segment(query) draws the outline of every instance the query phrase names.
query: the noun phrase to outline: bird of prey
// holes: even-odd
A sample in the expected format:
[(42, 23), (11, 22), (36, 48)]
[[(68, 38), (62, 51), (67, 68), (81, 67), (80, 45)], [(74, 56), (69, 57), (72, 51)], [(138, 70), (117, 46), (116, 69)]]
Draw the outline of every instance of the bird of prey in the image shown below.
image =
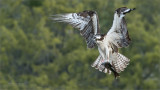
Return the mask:
[(118, 78), (116, 77), (120, 76), (119, 73), (125, 69), (129, 63), (130, 59), (129, 59), (123, 55), (118, 52), (118, 48), (126, 47), (130, 44), (131, 40), (128, 32), (126, 23), (125, 18), (124, 18), (126, 14), (134, 10), (135, 10), (135, 8), (131, 9), (126, 7), (123, 7), (116, 9), (114, 14), (114, 18), (112, 26), (108, 32), (109, 33), (103, 34), (101, 34), (100, 31), (98, 15), (97, 15), (96, 11), (86, 10), (82, 12), (76, 13), (70, 13), (53, 15), (52, 20), (56, 20), (55, 21), (68, 23), (74, 27), (80, 30), (80, 34), (83, 36), (86, 41), (88, 49), (89, 48), (93, 48), (98, 45), (98, 49), (100, 54), (96, 60), (95, 60), (91, 66), (96, 68), (97, 69), (102, 72), (111, 74), (111, 72), (113, 72), (116, 79)]

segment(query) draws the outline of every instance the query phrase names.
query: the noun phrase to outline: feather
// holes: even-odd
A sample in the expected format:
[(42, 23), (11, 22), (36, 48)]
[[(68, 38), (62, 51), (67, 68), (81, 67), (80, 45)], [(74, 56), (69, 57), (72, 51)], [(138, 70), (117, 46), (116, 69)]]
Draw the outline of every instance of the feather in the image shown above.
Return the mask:
[(120, 18), (122, 17), (120, 17), (115, 13), (112, 27), (111, 28), (107, 34), (107, 38), (109, 38), (109, 41), (115, 45), (119, 48), (126, 47), (130, 44), (131, 40), (128, 33), (127, 26), (126, 22), (124, 17)]
[[(124, 70), (127, 66), (128, 65), (130, 60), (126, 57), (123, 55), (119, 53), (115, 53), (111, 56), (113, 57), (109, 59), (112, 61), (112, 65), (119, 74), (121, 71), (125, 71)], [(114, 57), (114, 61), (113, 59)]]
[[(93, 63), (91, 66), (94, 67), (100, 71), (102, 72), (111, 74), (112, 71), (115, 76), (116, 79), (119, 75), (119, 73), (125, 69), (129, 63), (130, 60), (126, 57), (118, 52), (118, 48), (126, 47), (130, 44), (131, 40), (127, 29), (127, 25), (124, 17), (126, 13), (128, 13), (135, 9), (129, 9), (125, 7), (123, 7), (117, 9), (114, 15), (113, 25), (112, 26), (108, 33), (104, 35), (102, 34), (100, 34), (99, 23), (98, 16), (96, 12), (94, 11), (85, 11), (78, 13), (73, 13), (61, 14), (53, 15), (53, 17), (52, 19), (58, 22), (62, 22), (67, 23), (71, 25), (75, 28), (78, 28), (80, 31), (80, 35), (86, 40), (87, 46), (88, 48), (92, 48), (96, 46), (96, 44), (97, 44), (100, 55), (98, 57)], [(100, 36), (100, 38), (97, 37)]]
[(111, 74), (111, 70), (107, 69), (104, 65), (101, 64), (105, 61), (104, 60), (100, 54), (96, 60), (95, 60), (91, 66), (94, 67), (96, 68), (94, 69), (98, 69), (101, 73), (102, 72), (106, 73)]
[(61, 14), (53, 15), (52, 20), (54, 20), (58, 22), (62, 22), (67, 23), (71, 25), (75, 28), (79, 29), (80, 30), (80, 34), (85, 38), (87, 45), (88, 48), (92, 48), (96, 46), (96, 44), (94, 40), (93, 41), (94, 35), (97, 35), (95, 34), (100, 33), (99, 24), (97, 13), (94, 11), (82, 11), (84, 12), (77, 13), (73, 13)]

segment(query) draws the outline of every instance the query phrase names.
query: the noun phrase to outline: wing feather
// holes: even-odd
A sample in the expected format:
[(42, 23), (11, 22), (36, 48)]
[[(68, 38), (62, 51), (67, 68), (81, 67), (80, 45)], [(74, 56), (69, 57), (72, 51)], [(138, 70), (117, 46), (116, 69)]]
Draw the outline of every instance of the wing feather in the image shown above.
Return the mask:
[(87, 45), (88, 48), (92, 48), (95, 47), (96, 44), (93, 39), (94, 38), (94, 34), (95, 35), (98, 33), (100, 33), (99, 24), (97, 13), (94, 11), (84, 11), (79, 13), (75, 13), (61, 14), (53, 15), (53, 18), (52, 19), (59, 22), (63, 22), (68, 23), (73, 26), (73, 27), (78, 29), (80, 30), (80, 34), (85, 38)]
[(128, 33), (127, 26), (125, 19), (126, 18), (122, 18), (122, 20), (121, 20), (119, 25), (115, 26), (117, 25), (111, 26), (113, 27), (117, 27), (115, 28), (111, 28), (109, 32), (108, 31), (107, 35), (110, 40), (110, 42), (111, 42), (119, 48), (126, 47), (130, 44), (131, 40)]

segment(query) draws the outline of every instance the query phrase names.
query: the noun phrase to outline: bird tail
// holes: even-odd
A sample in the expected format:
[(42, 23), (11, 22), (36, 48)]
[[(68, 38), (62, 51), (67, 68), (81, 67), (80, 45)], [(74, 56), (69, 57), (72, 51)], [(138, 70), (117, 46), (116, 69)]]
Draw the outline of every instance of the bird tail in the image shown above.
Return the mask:
[(111, 60), (111, 63), (104, 65), (101, 64), (104, 62), (104, 61), (101, 55), (100, 54), (96, 60), (95, 60), (91, 66), (94, 67), (96, 68), (94, 69), (97, 69), (102, 72), (111, 74), (112, 71), (116, 79), (120, 76), (119, 73), (125, 69), (129, 63), (130, 59), (129, 59), (123, 55), (119, 53), (113, 53), (110, 58), (109, 60)]
[(124, 69), (128, 66), (126, 65), (130, 65), (129, 64), (130, 59), (129, 59), (123, 55), (119, 53), (113, 53), (112, 57), (109, 59), (112, 60), (112, 65), (115, 69), (116, 72), (121, 73), (119, 72), (124, 71)]
[(97, 69), (102, 72), (111, 74), (111, 70), (107, 69), (104, 65), (100, 65), (104, 62), (104, 60), (100, 54), (96, 60), (95, 60), (91, 66), (94, 67), (96, 68), (94, 69)]

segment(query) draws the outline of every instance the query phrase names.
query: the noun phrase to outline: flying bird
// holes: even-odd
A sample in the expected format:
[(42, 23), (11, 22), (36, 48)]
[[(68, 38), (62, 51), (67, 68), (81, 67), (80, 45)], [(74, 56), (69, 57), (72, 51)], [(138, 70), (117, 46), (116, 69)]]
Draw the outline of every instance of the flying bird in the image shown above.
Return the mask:
[(70, 13), (53, 15), (52, 20), (56, 20), (55, 21), (67, 23), (71, 25), (75, 28), (79, 29), (81, 36), (83, 36), (86, 41), (88, 49), (89, 48), (93, 48), (96, 46), (98, 46), (99, 53), (100, 53), (98, 57), (93, 63), (91, 66), (94, 67), (100, 71), (102, 72), (111, 74), (111, 72), (113, 72), (116, 79), (120, 76), (119, 73), (125, 69), (129, 63), (130, 59), (129, 59), (123, 55), (118, 52), (118, 48), (126, 47), (130, 44), (131, 40), (128, 32), (126, 23), (125, 18), (124, 18), (126, 14), (134, 10), (135, 10), (135, 8), (131, 9), (126, 7), (123, 7), (116, 9), (114, 14), (114, 18), (112, 26), (108, 32), (109, 33), (103, 34), (100, 33), (99, 21), (98, 16), (96, 11), (88, 10), (82, 11), (84, 12), (74, 13)]

